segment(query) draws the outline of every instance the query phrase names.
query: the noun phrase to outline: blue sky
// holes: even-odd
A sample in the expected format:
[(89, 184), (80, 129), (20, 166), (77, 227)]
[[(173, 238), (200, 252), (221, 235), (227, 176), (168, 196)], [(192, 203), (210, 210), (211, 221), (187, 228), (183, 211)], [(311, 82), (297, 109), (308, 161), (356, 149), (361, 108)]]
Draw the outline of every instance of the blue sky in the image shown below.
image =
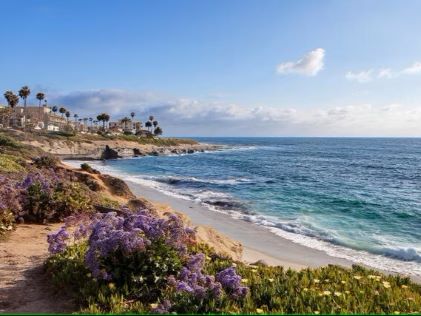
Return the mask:
[(140, 117), (153, 113), (159, 118), (167, 135), (238, 136), (421, 136), (421, 62), (421, 34), (421, 1), (318, 1), (220, 0), (93, 1), (10, 1), (0, 0), (0, 36), (2, 43), (0, 51), (0, 90), (17, 89), (26, 83), (34, 91), (45, 90), (50, 104), (64, 104), (73, 112), (88, 116), (105, 109), (117, 118), (135, 110)]

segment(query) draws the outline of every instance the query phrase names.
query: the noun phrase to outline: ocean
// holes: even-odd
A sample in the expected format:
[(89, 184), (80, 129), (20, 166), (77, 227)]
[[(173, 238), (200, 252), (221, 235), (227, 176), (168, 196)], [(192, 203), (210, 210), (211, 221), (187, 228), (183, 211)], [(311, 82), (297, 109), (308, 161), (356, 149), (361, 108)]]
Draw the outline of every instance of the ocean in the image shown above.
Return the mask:
[(196, 138), (201, 142), (224, 145), (219, 151), (171, 156), (153, 156), (89, 163), (98, 169), (156, 189), (166, 194), (194, 201), (208, 207), (209, 212), (223, 212), (235, 218), (263, 226), (282, 237), (297, 243), (322, 250), (331, 255), (347, 259), (377, 268), (421, 276), (421, 139), (416, 138)]

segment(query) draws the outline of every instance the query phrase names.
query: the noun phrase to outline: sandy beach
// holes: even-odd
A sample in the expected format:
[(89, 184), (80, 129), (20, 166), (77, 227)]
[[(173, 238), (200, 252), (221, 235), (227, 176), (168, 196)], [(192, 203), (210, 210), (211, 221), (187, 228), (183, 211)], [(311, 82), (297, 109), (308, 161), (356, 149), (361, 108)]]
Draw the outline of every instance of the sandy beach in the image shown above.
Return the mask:
[(343, 259), (332, 257), (321, 251), (300, 245), (276, 235), (264, 228), (254, 224), (244, 221), (235, 219), (225, 214), (211, 211), (204, 206), (191, 201), (169, 196), (156, 190), (134, 182), (126, 181), (133, 193), (143, 197), (151, 201), (169, 205), (173, 209), (187, 215), (191, 220), (194, 225), (209, 226), (213, 228), (232, 239), (241, 242), (244, 248), (243, 255), (243, 260), (250, 263), (262, 260), (271, 265), (280, 265), (295, 269), (299, 269), (307, 267), (318, 267), (330, 264), (335, 264), (350, 267), (353, 263)]

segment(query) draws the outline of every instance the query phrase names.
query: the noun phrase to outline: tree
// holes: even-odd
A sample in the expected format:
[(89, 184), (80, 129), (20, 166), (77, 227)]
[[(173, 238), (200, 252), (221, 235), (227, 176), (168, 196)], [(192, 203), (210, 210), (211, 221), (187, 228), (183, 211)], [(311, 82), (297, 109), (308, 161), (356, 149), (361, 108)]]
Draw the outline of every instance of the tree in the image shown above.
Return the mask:
[(110, 117), (107, 113), (103, 113), (99, 115), (98, 114), (97, 119), (98, 121), (102, 121), (103, 123), (103, 129), (105, 132), (105, 126), (106, 122), (108, 122), (110, 118)]
[(61, 112), (62, 117), (63, 117), (67, 110), (63, 107), (60, 107), (59, 112), (60, 114)]
[(78, 114), (74, 114), (74, 117), (73, 115), (75, 122), (76, 123), (78, 118)]
[(154, 116), (150, 115), (152, 116), (149, 116), (149, 121), (152, 121), (150, 122), (154, 121)]
[(91, 117), (89, 117), (89, 120), (91, 124), (90, 124), (92, 128), (92, 126), (93, 118)]
[(53, 106), (52, 108), (52, 112), (55, 113), (58, 111), (58, 107), (57, 106)]
[[(3, 94), (6, 99), (9, 106), (12, 110), (16, 107), (19, 102), (19, 97), (16, 95), (11, 91), (7, 91)], [(14, 127), (15, 123), (15, 116), (16, 115), (12, 114), (12, 124)]]
[(66, 110), (65, 115), (68, 123), (69, 120), (69, 116), (70, 118), (71, 114), (69, 111), (67, 111)]
[(121, 121), (124, 125), (124, 128), (126, 131), (127, 127), (127, 123), (131, 121), (128, 117), (124, 117)]
[(45, 97), (45, 94), (41, 92), (40, 92), (36, 94), (36, 99), (38, 99), (39, 103), (39, 107), (41, 107), (41, 103), (43, 99), (44, 101)]
[(132, 119), (134, 118), (135, 114), (135, 112), (131, 112), (130, 115)]
[(153, 126), (156, 128), (158, 125), (158, 121), (156, 120), (153, 121)]
[(157, 126), (159, 127), (156, 127), (154, 131), (154, 135), (159, 136), (160, 134), (161, 136), (163, 132), (161, 128), (161, 127)]
[(27, 99), (31, 92), (28, 86), (23, 86), (19, 91), (19, 95), (24, 101), (24, 108), (25, 106), (24, 113), (24, 127), (26, 124), (27, 106)]
[(151, 121), (147, 121), (145, 124), (145, 128), (146, 126), (149, 132), (150, 130), (152, 126), (152, 125)]

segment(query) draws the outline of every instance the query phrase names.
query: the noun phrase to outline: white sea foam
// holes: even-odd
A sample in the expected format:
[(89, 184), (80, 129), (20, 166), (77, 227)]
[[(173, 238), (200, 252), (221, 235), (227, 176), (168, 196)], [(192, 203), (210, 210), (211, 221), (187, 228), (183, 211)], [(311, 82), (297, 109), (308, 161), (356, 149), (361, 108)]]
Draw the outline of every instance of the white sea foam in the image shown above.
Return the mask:
[[(314, 231), (298, 223), (283, 221), (276, 217), (272, 216), (257, 214), (246, 214), (236, 209), (223, 209), (205, 202), (212, 199), (219, 200), (232, 198), (229, 194), (207, 190), (186, 190), (184, 187), (182, 193), (169, 184), (164, 181), (156, 181), (161, 177), (140, 175), (132, 175), (117, 170), (101, 162), (95, 161), (88, 161), (94, 168), (102, 172), (119, 177), (125, 180), (140, 184), (154, 189), (169, 196), (194, 202), (206, 206), (209, 210), (230, 215), (232, 218), (249, 222), (265, 227), (273, 233), (281, 237), (298, 244), (322, 251), (331, 256), (348, 260), (352, 262), (391, 272), (399, 273), (411, 276), (421, 276), (421, 258), (416, 249), (412, 248), (386, 247), (379, 249), (377, 254), (351, 249), (320, 239)], [(67, 164), (78, 168), (84, 161), (66, 161)], [(201, 181), (200, 179), (189, 177), (189, 181)], [(215, 180), (218, 181), (228, 181), (226, 180)], [(235, 184), (239, 182), (231, 182)]]

